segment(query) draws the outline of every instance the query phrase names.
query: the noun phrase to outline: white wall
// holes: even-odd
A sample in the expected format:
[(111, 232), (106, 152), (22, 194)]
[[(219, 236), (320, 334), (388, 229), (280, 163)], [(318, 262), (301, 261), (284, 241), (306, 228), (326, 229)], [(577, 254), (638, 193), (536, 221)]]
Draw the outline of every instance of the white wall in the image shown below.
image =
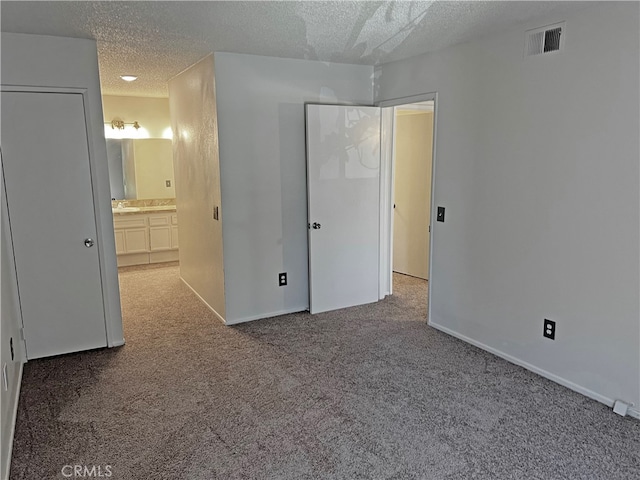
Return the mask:
[[(571, 16), (546, 18), (482, 40), (384, 66), (377, 70), (377, 101), (426, 92), (438, 91), (437, 119), (435, 203), (446, 207), (446, 223), (433, 222), (432, 324), (510, 358), (607, 404), (618, 398), (640, 406), (639, 245), (639, 4), (608, 3), (589, 7)], [(564, 52), (524, 59), (524, 30), (567, 20)], [(557, 321), (556, 341), (541, 338), (543, 318)]]
[[(87, 118), (90, 142), (89, 150), (95, 161), (92, 167), (93, 186), (95, 194), (97, 233), (97, 244), (101, 262), (101, 273), (107, 323), (107, 339), (109, 347), (124, 344), (116, 259), (108, 166), (105, 142), (96, 44), (95, 40), (19, 34), (2, 33), (1, 50), (2, 84), (39, 87), (62, 88), (86, 88), (89, 100)], [(58, 211), (56, 215), (63, 215), (64, 211)], [(34, 224), (34, 232), (39, 227)]]
[(104, 95), (102, 99), (104, 123), (111, 123), (112, 120), (117, 119), (130, 123), (138, 121), (141, 127), (145, 129), (148, 133), (150, 138), (165, 138), (166, 131), (171, 125), (168, 98), (139, 97), (129, 96), (124, 96)]
[[(135, 161), (137, 199), (152, 199), (175, 198), (175, 187), (173, 161), (173, 153), (171, 140), (165, 139), (140, 139), (133, 140)], [(166, 186), (167, 179), (171, 182), (169, 187)]]
[[(222, 53), (216, 53), (216, 89), (219, 126), (222, 201), (224, 208), (224, 252), (227, 324), (308, 309), (307, 209), (304, 103), (352, 103), (370, 105), (373, 99), (372, 81), (373, 67)], [(288, 272), (288, 287), (278, 287), (279, 272)]]
[[(169, 94), (172, 128), (175, 133), (173, 140), (173, 151), (180, 248), (179, 252), (181, 277), (221, 319), (225, 319), (225, 274), (222, 249), (222, 218), (218, 146), (218, 129), (216, 111), (216, 97), (214, 81), (214, 60), (211, 54), (169, 81)], [(213, 220), (214, 206), (219, 206), (220, 220)]]

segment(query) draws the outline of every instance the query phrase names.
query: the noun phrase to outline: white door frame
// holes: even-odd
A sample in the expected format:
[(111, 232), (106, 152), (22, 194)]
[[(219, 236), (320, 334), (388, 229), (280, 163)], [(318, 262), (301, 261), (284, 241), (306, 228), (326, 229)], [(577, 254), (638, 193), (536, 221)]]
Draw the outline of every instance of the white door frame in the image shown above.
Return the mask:
[[(27, 363), (25, 339), (22, 334), (23, 330), (22, 309), (19, 296), (14, 253), (13, 252), (13, 238), (8, 213), (8, 205), (6, 193), (4, 174), (4, 164), (0, 161), (0, 191), (2, 208), (1, 219), (1, 241), (3, 244), (0, 248), (6, 248), (8, 252), (7, 257), (7, 265), (2, 266), (10, 273), (8, 274), (10, 286), (4, 286), (2, 287), (10, 290), (10, 300), (15, 307), (15, 310), (19, 318), (6, 319), (19, 334), (14, 340), (15, 352), (14, 358), (16, 362)], [(2, 156), (2, 151), (0, 147), (0, 160)]]
[(437, 208), (435, 202), (436, 180), (436, 156), (438, 96), (437, 92), (427, 93), (387, 100), (375, 104), (382, 109), (381, 152), (380, 197), (380, 267), (379, 290), (381, 299), (392, 293), (393, 215), (394, 172), (393, 163), (395, 144), (395, 107), (403, 105), (428, 101), (434, 101), (433, 124), (432, 162), (430, 221), (429, 269), (428, 292), (428, 307), (427, 318), (430, 323), (431, 316), (433, 276), (434, 238), (433, 234)]

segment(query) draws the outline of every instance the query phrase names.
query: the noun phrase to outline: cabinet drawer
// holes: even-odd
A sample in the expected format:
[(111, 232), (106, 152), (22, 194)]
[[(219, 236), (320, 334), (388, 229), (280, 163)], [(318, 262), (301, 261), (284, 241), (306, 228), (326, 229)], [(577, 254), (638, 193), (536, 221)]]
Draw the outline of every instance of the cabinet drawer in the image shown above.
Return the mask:
[(149, 225), (152, 226), (162, 226), (169, 225), (170, 223), (170, 217), (169, 213), (164, 215), (153, 215), (149, 216)]
[(119, 218), (114, 218), (114, 228), (122, 229), (132, 227), (146, 227), (146, 217), (139, 215), (141, 216), (135, 215), (137, 216), (130, 216)]

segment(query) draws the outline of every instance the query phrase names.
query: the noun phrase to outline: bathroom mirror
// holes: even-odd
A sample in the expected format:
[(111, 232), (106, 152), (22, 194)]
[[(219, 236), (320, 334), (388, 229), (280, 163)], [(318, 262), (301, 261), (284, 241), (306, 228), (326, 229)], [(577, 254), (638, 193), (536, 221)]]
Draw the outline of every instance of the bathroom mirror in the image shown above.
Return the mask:
[(172, 143), (169, 139), (107, 139), (107, 153), (110, 177), (111, 197), (117, 199), (158, 199), (175, 197)]

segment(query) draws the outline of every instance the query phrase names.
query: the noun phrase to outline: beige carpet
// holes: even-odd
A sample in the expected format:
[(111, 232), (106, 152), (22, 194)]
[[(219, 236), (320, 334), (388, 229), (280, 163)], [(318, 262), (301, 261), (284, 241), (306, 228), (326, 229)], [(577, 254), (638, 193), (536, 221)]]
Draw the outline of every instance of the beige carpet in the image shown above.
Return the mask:
[(396, 275), (396, 295), (376, 304), (313, 316), (302, 313), (225, 328), (179, 280), (177, 266), (128, 267), (121, 270), (126, 344), (123, 348), (94, 351), (29, 362), (25, 368), (20, 402), (11, 479), (61, 479), (64, 465), (97, 466), (116, 479), (620, 479), (640, 478), (640, 422), (614, 415), (609, 408), (426, 326), (426, 282)]

